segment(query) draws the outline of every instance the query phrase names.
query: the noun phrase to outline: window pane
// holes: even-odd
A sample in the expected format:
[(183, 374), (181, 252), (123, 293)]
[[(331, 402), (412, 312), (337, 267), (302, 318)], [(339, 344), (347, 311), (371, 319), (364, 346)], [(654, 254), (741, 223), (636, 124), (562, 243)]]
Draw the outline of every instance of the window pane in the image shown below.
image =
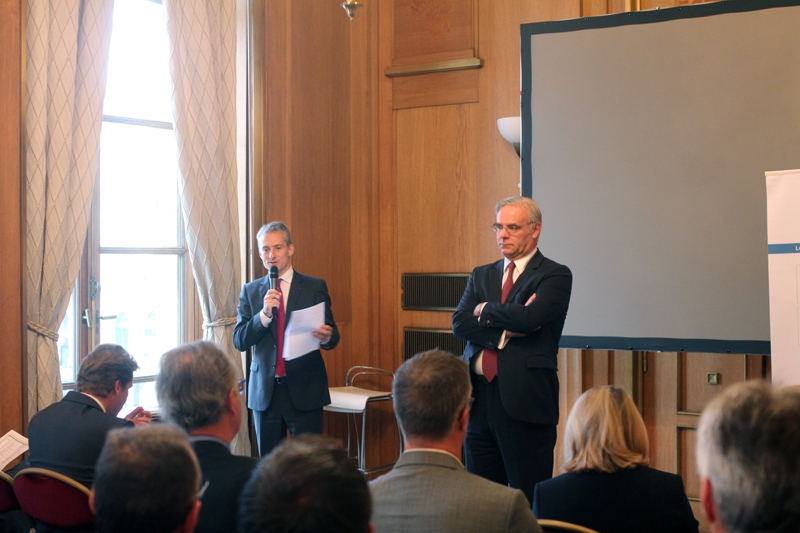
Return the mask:
[(74, 289), (70, 298), (66, 314), (59, 328), (58, 333), (59, 336), (57, 346), (59, 357), (60, 372), (62, 384), (75, 383), (77, 370), (77, 328), (78, 316), (76, 306), (76, 295)]
[(140, 406), (151, 412), (158, 409), (157, 397), (155, 387), (155, 381), (151, 381), (140, 383), (134, 383), (129, 392), (128, 398), (125, 404), (118, 414), (119, 417), (123, 417), (132, 411), (135, 407)]
[(113, 26), (110, 46), (106, 95), (103, 114), (169, 122), (173, 121), (171, 109), (171, 80), (169, 76), (169, 54), (166, 24), (162, 5), (149, 0), (116, 0), (114, 7)]
[(181, 343), (181, 322), (180, 318), (182, 302), (181, 291), (181, 258), (171, 255), (118, 254), (100, 254), (100, 306), (100, 343), (116, 343), (126, 348), (139, 364), (138, 376), (155, 375), (158, 370), (158, 364), (161, 354)]
[(178, 172), (174, 139), (172, 130), (105, 122), (101, 134), (100, 168), (99, 172), (101, 247), (172, 247), (181, 246), (179, 229)]

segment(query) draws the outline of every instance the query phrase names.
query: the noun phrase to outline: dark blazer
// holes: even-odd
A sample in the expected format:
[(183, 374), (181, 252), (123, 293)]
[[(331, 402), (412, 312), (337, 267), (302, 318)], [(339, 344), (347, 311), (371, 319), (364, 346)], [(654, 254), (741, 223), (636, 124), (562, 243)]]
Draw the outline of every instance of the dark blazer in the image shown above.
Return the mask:
[[(263, 307), (263, 299), (269, 288), (269, 277), (265, 276), (243, 286), (239, 299), (237, 323), (234, 332), (234, 345), (240, 352), (254, 346), (248, 385), (248, 408), (264, 412), (269, 406), (273, 391), (277, 351), (276, 342), (276, 320), (272, 320), (268, 327), (262, 326), (259, 315)], [(330, 403), (327, 374), (320, 350), (316, 350), (301, 357), (286, 362), (287, 385), (291, 399), (296, 409), (304, 411), (321, 408)], [(338, 344), (340, 336), (331, 311), (331, 303), (325, 280), (300, 274), (295, 269), (286, 306), (286, 325), (294, 310), (309, 308), (321, 302), (325, 302), (325, 323), (333, 328), (331, 339), (321, 347), (328, 351)]]
[(447, 454), (428, 451), (411, 451), (403, 454), (392, 471), (370, 482), (370, 490), (373, 497), (373, 521), (376, 533), (540, 533), (541, 529), (531, 511), (527, 499), (521, 491), (498, 484), (466, 471), (459, 461)]
[(84, 394), (71, 390), (62, 400), (49, 406), (35, 414), (31, 419), (29, 425), (29, 466), (50, 469), (65, 475), (90, 488), (93, 481), (95, 465), (105, 442), (107, 433), (114, 428), (133, 427), (134, 423), (104, 412), (97, 402)]
[(605, 533), (698, 533), (698, 525), (686, 496), (681, 476), (645, 467), (631, 469), (623, 469), (613, 473), (602, 473), (595, 471), (568, 473), (537, 484), (534, 493), (533, 511), (538, 518), (559, 520), (578, 524)]
[[(547, 259), (537, 250), (513, 285), (505, 304), (500, 304), (504, 261), (478, 267), (473, 272), (452, 320), (454, 335), (468, 341), (462, 358), (468, 363), (485, 348), (496, 349), (504, 330), (521, 333), (526, 336), (510, 338), (504, 348), (498, 351), (498, 379), (503, 406), (511, 418), (537, 424), (558, 424), (558, 399), (557, 352), (571, 295), (572, 275), (569, 268)], [(479, 319), (473, 316), (473, 311), (480, 302), (486, 302)], [(526, 301), (536, 292), (537, 297), (531, 305), (525, 306)]]
[(219, 442), (207, 440), (192, 441), (192, 446), (198, 458), (204, 482), (208, 481), (209, 485), (203, 497), (201, 511), (196, 529), (196, 533), (224, 533), (237, 531), (238, 501), (243, 488), (258, 463), (256, 458), (232, 455), (226, 446)]

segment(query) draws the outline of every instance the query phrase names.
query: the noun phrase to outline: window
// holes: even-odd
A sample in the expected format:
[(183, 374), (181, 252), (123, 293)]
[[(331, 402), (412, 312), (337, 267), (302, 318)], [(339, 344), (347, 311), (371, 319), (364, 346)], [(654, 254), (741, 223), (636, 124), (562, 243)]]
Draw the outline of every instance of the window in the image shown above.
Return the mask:
[[(195, 300), (181, 218), (176, 145), (173, 132), (166, 23), (161, 3), (151, 0), (117, 0), (115, 4), (100, 150), (99, 169), (87, 242), (86, 272), (82, 275), (60, 332), (65, 332), (61, 371), (64, 389), (74, 388), (79, 358), (99, 343), (113, 343), (123, 345), (140, 365), (122, 415), (138, 404), (150, 409), (157, 407), (154, 383), (161, 354), (192, 337), (187, 302)], [(68, 335), (77, 326), (80, 294), (88, 294), (77, 334)], [(86, 337), (86, 351), (80, 351), (82, 335)]]

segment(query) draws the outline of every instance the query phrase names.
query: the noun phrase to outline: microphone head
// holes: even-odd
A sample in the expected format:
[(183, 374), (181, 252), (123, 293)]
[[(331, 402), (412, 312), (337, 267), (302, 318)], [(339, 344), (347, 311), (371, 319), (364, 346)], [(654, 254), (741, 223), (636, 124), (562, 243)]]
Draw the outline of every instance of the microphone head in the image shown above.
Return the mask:
[(277, 278), (279, 273), (277, 266), (271, 266), (269, 270), (269, 273), (270, 277)]

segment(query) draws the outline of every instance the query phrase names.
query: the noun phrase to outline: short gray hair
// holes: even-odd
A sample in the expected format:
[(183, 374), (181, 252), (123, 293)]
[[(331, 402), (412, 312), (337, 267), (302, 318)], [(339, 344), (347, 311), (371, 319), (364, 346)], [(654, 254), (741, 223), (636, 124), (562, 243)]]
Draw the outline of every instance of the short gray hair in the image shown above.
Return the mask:
[(257, 233), (257, 240), (261, 238), (268, 233), (277, 232), (281, 233), (283, 235), (286, 245), (292, 245), (292, 238), (289, 230), (285, 223), (281, 221), (272, 221), (262, 226)]
[(159, 404), (166, 419), (189, 431), (211, 425), (217, 422), (223, 414), (230, 391), (236, 386), (238, 374), (231, 360), (214, 342), (198, 341), (177, 347), (162, 355), (156, 385)]
[(775, 388), (767, 382), (750, 381), (730, 387), (709, 403), (702, 415), (698, 429), (697, 462), (700, 474), (708, 478), (712, 486), (713, 502), (723, 526), (730, 533), (768, 532), (800, 532), (800, 387)]
[(197, 498), (201, 477), (199, 465), (186, 434), (178, 427), (168, 424), (153, 424), (145, 428), (127, 428), (110, 431), (96, 466), (96, 474), (93, 486), (97, 532), (102, 533), (168, 533), (174, 531), (183, 523)]
[(513, 196), (504, 199), (498, 202), (495, 207), (495, 214), (499, 213), (500, 209), (507, 206), (515, 207), (518, 206), (523, 206), (529, 211), (529, 222), (534, 223), (542, 223), (542, 214), (537, 202), (531, 198), (520, 196)]
[(431, 350), (416, 355), (401, 365), (396, 374), (393, 384), (393, 402), (395, 412), (404, 435), (437, 439), (442, 439), (448, 435), (463, 409), (468, 406), (472, 390), (468, 367), (460, 358), (448, 352), (440, 350)]

